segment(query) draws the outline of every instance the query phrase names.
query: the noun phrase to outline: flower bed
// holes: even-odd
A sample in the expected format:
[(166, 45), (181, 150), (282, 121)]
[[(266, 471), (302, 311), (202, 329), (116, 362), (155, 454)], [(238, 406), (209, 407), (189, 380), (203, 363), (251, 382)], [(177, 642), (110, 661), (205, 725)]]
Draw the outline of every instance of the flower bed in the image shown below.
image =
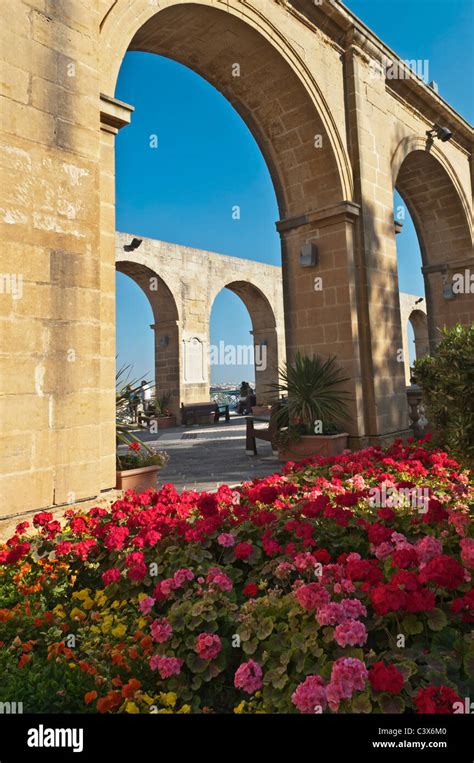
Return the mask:
[(474, 593), (471, 583), (474, 555), (469, 509), (473, 502), (474, 486), (455, 461), (425, 445), (396, 443), (387, 451), (371, 448), (356, 453), (286, 465), (283, 473), (242, 485), (237, 491), (222, 486), (216, 494), (177, 493), (171, 485), (118, 501), (109, 510), (67, 511), (64, 528), (45, 511), (34, 516), (35, 535), (23, 521), (0, 555), (0, 700), (23, 702), (25, 712), (242, 712), (343, 713), (462, 712), (474, 671)]

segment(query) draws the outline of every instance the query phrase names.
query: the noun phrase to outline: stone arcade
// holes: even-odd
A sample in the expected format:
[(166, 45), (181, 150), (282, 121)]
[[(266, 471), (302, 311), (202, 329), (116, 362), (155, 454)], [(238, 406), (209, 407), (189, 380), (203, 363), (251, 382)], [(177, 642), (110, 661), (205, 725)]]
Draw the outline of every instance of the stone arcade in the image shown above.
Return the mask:
[[(404, 367), (396, 358), (403, 345), (398, 289), (393, 201), (394, 187), (400, 192), (414, 220), (420, 238), (426, 287), (429, 343), (435, 345), (438, 326), (470, 321), (474, 314), (474, 293), (467, 292), (445, 299), (445, 280), (472, 267), (472, 129), (437, 93), (411, 72), (378, 38), (337, 1), (201, 0), (194, 2), (135, 0), (10, 0), (1, 4), (0, 201), (1, 236), (0, 273), (23, 274), (22, 299), (0, 295), (1, 398), (0, 491), (4, 515), (65, 503), (72, 488), (77, 499), (97, 496), (115, 484), (115, 258), (114, 145), (116, 132), (130, 121), (132, 107), (114, 99), (117, 75), (126, 50), (140, 50), (165, 55), (194, 69), (224, 94), (243, 117), (260, 146), (272, 176), (279, 207), (287, 357), (296, 351), (337, 354), (348, 377), (352, 401), (351, 446), (384, 442), (408, 430)], [(318, 263), (313, 267), (300, 267), (299, 250), (311, 241), (318, 245)], [(449, 142), (426, 138), (436, 122), (454, 134)], [(386, 60), (397, 62), (405, 75), (393, 80), (383, 74)], [(314, 291), (314, 277), (322, 277), (324, 288)], [(377, 63), (382, 75), (372, 76)]]

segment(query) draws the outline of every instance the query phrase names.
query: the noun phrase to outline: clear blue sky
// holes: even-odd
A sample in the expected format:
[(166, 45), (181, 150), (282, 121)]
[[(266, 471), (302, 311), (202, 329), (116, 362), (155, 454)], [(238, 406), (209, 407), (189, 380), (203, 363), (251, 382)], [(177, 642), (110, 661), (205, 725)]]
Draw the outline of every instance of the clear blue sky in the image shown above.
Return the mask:
[[(117, 141), (117, 229), (124, 231), (274, 264), (280, 264), (280, 247), (274, 224), (278, 217), (275, 195), (265, 162), (248, 128), (224, 97), (194, 72), (171, 60), (144, 53), (128, 53), (123, 61), (115, 96), (136, 106), (131, 125), (120, 132)], [(430, 78), (437, 81), (441, 95), (469, 121), (474, 117), (473, 43), (474, 35), (474, 0), (347, 0), (346, 5), (404, 59), (429, 59)], [(118, 363), (132, 363), (137, 377), (153, 371), (153, 336), (149, 326), (153, 321), (150, 307), (144, 294), (127, 276), (117, 274), (117, 341)], [(211, 318), (211, 342), (216, 343), (249, 344), (251, 324), (246, 309), (238, 297), (224, 289), (214, 302)], [(400, 289), (423, 294), (420, 253), (413, 225), (407, 216), (403, 232), (398, 238)], [(239, 381), (244, 378), (254, 379), (252, 368), (214, 367), (211, 381)], [(232, 219), (232, 209), (237, 204), (241, 209), (241, 220)], [(150, 147), (155, 135), (158, 142), (158, 148)]]

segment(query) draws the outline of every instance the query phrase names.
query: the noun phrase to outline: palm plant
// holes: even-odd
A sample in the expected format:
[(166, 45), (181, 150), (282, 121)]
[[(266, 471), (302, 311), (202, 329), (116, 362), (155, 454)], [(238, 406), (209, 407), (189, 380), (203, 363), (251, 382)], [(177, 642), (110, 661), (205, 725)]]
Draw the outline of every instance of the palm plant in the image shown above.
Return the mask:
[(285, 396), (283, 400), (279, 400), (279, 406), (276, 414), (278, 427), (288, 427), (293, 435), (315, 434), (315, 423), (320, 421), (325, 434), (335, 430), (337, 424), (342, 424), (348, 417), (346, 402), (349, 394), (339, 386), (350, 379), (342, 375), (335, 356), (324, 360), (319, 356), (308, 356), (297, 352), (292, 363), (285, 363), (280, 370), (280, 382), (268, 386), (280, 397)]

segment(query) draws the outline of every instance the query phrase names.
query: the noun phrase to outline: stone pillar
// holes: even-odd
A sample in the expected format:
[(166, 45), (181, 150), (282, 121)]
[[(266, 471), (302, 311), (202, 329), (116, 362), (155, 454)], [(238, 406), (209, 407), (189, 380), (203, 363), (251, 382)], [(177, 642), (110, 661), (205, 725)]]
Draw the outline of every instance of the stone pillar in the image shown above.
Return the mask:
[[(346, 428), (351, 437), (350, 446), (354, 447), (366, 443), (368, 435), (374, 434), (370, 424), (375, 419), (373, 396), (368, 369), (367, 343), (361, 309), (360, 268), (355, 258), (354, 226), (359, 216), (359, 206), (351, 202), (343, 202), (333, 207), (313, 211), (298, 217), (281, 221), (277, 224), (282, 240), (282, 256), (287, 358), (289, 363), (297, 350), (308, 355), (335, 356), (348, 381), (346, 387), (350, 395), (349, 407), (351, 415)], [(300, 263), (300, 251), (303, 245), (312, 242), (317, 246), (316, 265), (303, 268)]]
[(176, 415), (179, 423), (181, 396), (180, 363), (180, 330), (178, 321), (161, 321), (149, 326), (155, 333), (155, 375), (156, 395), (159, 399), (163, 394), (169, 398), (168, 406), (172, 413)]
[(254, 349), (255, 381), (255, 391), (258, 405), (265, 404), (277, 394), (269, 385), (276, 383), (278, 379), (278, 369), (279, 365), (278, 350), (278, 339), (275, 326), (267, 328), (255, 329), (250, 333), (253, 335)]
[(98, 417), (100, 424), (100, 489), (105, 490), (115, 486), (115, 397), (116, 351), (115, 280), (116, 276), (115, 257), (115, 137), (120, 129), (129, 124), (133, 107), (101, 93), (100, 102), (101, 131), (100, 150), (100, 261), (99, 272), (100, 294), (100, 392), (98, 396)]
[(360, 206), (360, 216), (354, 241), (355, 278), (358, 310), (358, 329), (366, 424), (366, 435), (369, 442), (377, 442), (408, 433), (408, 417), (405, 384), (404, 356), (400, 312), (396, 246), (395, 239), (390, 145), (388, 140), (390, 116), (382, 111), (387, 97), (384, 79), (374, 77), (370, 57), (361, 49), (367, 42), (361, 33), (352, 29), (348, 35), (345, 62), (346, 109), (349, 148), (354, 177), (354, 198)]

